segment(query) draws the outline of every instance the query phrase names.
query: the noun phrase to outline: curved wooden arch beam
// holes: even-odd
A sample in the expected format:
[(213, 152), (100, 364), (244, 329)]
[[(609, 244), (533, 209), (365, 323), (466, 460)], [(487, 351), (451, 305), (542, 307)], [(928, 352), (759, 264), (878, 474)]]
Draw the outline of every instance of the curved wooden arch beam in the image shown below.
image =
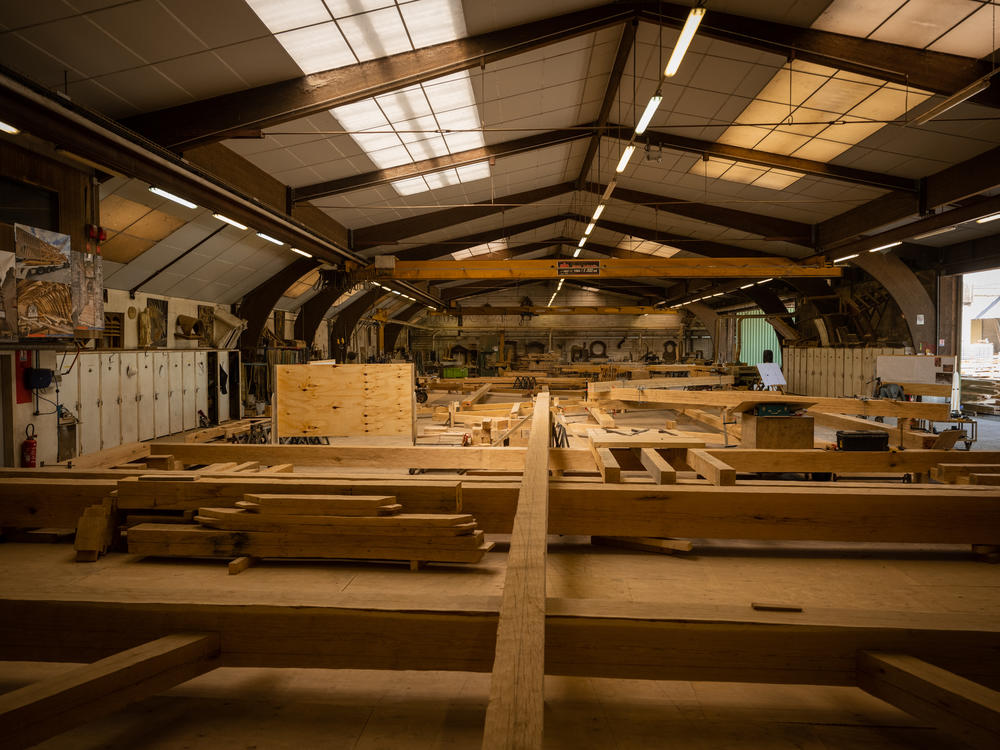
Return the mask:
[(300, 307), (294, 325), (294, 333), (296, 338), (305, 341), (307, 345), (311, 345), (314, 339), (320, 323), (336, 300), (349, 288), (350, 284), (345, 281), (339, 281), (330, 284), (323, 288)]
[(927, 346), (932, 351), (936, 351), (936, 312), (934, 302), (917, 276), (900, 258), (893, 254), (871, 253), (864, 253), (850, 263), (860, 268), (880, 283), (887, 290), (902, 312), (908, 326), (915, 351), (924, 351)]
[(685, 309), (692, 313), (702, 324), (705, 328), (710, 338), (712, 345), (712, 355), (714, 359), (718, 353), (718, 348), (716, 338), (716, 327), (719, 316), (710, 306), (700, 302), (694, 302), (685, 306)]
[[(764, 314), (771, 316), (782, 316), (787, 315), (787, 308), (778, 295), (770, 288), (755, 285), (743, 292), (756, 304)], [(791, 340), (796, 340), (801, 337), (796, 328), (784, 316), (766, 320), (774, 330), (780, 344), (783, 345), (786, 339)]]
[[(366, 312), (385, 294), (384, 290), (376, 288), (367, 292), (343, 309), (333, 320), (330, 332), (330, 356), (340, 362), (346, 362), (348, 346), (351, 335), (357, 323)], [(315, 337), (315, 327), (312, 332)]]
[[(403, 328), (402, 324), (389, 322), (385, 325), (384, 336), (384, 352), (392, 352), (395, 348), (396, 342)], [(405, 308), (401, 311), (393, 316), (394, 319), (402, 321), (409, 321), (425, 306), (421, 303), (414, 303)]]
[(296, 260), (246, 294), (237, 309), (237, 316), (247, 321), (247, 327), (241, 336), (241, 346), (248, 347), (255, 346), (276, 303), (293, 284), (318, 265), (317, 260), (302, 258)]

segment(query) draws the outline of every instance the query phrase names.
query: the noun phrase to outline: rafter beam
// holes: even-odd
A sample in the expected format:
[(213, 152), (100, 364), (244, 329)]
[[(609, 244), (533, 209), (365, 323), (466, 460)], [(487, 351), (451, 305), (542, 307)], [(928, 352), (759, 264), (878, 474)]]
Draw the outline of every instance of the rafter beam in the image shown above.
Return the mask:
[(177, 150), (224, 139), (234, 131), (247, 128), (266, 128), (450, 74), (495, 62), (544, 46), (613, 26), (634, 15), (635, 11), (630, 5), (610, 4), (598, 7), (559, 15), (533, 22), (322, 72), (231, 93), (130, 118), (125, 124), (153, 140)]
[(653, 278), (736, 278), (740, 279), (793, 277), (797, 276), (830, 278), (842, 276), (842, 268), (828, 265), (803, 265), (784, 258), (762, 258), (758, 259), (732, 258), (703, 259), (650, 257), (639, 259), (608, 258), (595, 260), (558, 258), (545, 260), (490, 260), (396, 261), (393, 267), (376, 268), (376, 278), (389, 279), (430, 280), (488, 278), (550, 279), (555, 278)]
[(425, 260), (440, 257), (462, 249), (506, 238), (552, 225), (571, 217), (568, 213), (554, 216), (511, 225), (501, 226), (494, 229), (461, 236), (425, 245), (413, 247), (393, 252), (396, 258), (410, 260)]
[[(807, 247), (811, 247), (811, 225), (785, 219), (747, 212), (741, 210), (642, 192), (618, 186), (613, 193), (613, 198), (637, 205), (647, 206), (664, 212), (682, 216), (759, 235), (771, 240), (779, 240), (801, 245)], [(598, 194), (604, 193), (606, 185), (592, 185), (589, 189)]]
[(610, 73), (599, 113), (596, 131), (593, 133), (578, 176), (575, 184), (579, 189), (584, 185), (599, 148), (603, 130), (607, 124), (611, 109), (616, 101), (625, 67), (634, 47), (635, 38), (638, 22), (634, 20), (624, 25), (613, 65)]
[(674, 316), (678, 314), (676, 311), (652, 306), (634, 306), (514, 306), (502, 307), (482, 306), (449, 308), (444, 311), (436, 311), (430, 315), (469, 316), (522, 315), (526, 314), (539, 315), (669, 315)]
[[(698, 139), (648, 129), (639, 140), (652, 146), (678, 151), (718, 157), (766, 167), (800, 172), (804, 174), (885, 189), (917, 193), (919, 186), (918, 181), (911, 179), (818, 161)], [(633, 128), (612, 124), (607, 127), (606, 134), (611, 137), (627, 140), (632, 136)]]
[(470, 206), (458, 206), (355, 230), (352, 234), (352, 247), (359, 250), (397, 242), (402, 239), (514, 209), (519, 206), (533, 203), (566, 194), (574, 190), (572, 183), (561, 183), (479, 202)]
[(575, 128), (540, 133), (453, 154), (449, 154), (402, 165), (291, 189), (293, 202), (302, 202), (388, 184), (396, 180), (417, 177), (488, 160), (551, 147), (588, 137), (591, 133), (588, 125), (582, 125)]
[[(865, 75), (949, 96), (989, 73), (992, 67), (988, 61), (844, 35), (710, 10), (698, 30), (698, 35), (805, 61)], [(691, 7), (648, 0), (636, 4), (642, 11), (642, 20), (661, 23), (676, 28), (682, 26)], [(994, 87), (972, 99), (978, 103), (993, 106), (1000, 104), (1000, 95)]]

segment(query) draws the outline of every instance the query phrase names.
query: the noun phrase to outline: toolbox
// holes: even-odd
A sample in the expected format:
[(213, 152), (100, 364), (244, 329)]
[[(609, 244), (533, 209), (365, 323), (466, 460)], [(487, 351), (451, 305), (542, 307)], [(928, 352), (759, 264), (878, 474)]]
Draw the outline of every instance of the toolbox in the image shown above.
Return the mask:
[(837, 449), (845, 451), (889, 451), (889, 434), (884, 431), (842, 431), (836, 433)]

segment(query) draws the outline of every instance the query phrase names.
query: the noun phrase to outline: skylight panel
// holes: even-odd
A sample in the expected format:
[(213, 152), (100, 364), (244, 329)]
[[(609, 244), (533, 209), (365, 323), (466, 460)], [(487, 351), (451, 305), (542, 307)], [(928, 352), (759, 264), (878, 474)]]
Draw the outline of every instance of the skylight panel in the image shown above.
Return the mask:
[(752, 183), (755, 187), (759, 187), (777, 190), (782, 190), (789, 186), (801, 178), (801, 174), (782, 170), (770, 169)]
[[(306, 75), (457, 39), (467, 35), (461, 0), (316, 0), (247, 0), (250, 5)], [(478, 148), (485, 145), (476, 100), (468, 71), (462, 71), (331, 110), (331, 113), (380, 169)], [(430, 179), (414, 178), (390, 183), (404, 195), (482, 178), (490, 174), (485, 162), (463, 172), (444, 172)]]
[(506, 249), (508, 246), (506, 239), (501, 239), (453, 252), (452, 255), (455, 259), (460, 260), (488, 254)]
[(992, 12), (988, 4), (984, 6), (933, 43), (929, 45), (928, 49), (940, 52), (978, 58), (986, 57), (993, 51), (994, 39)]
[(330, 21), (331, 17), (322, 0), (247, 0), (248, 4), (272, 33), (276, 33), (319, 23)]
[(343, 17), (387, 7), (391, 7), (395, 4), (395, 0), (325, 0), (326, 5), (331, 13), (338, 19)]
[(423, 175), (429, 189), (432, 190), (452, 185), (459, 184), (460, 181), (457, 173), (454, 169), (450, 169), (425, 175)]
[(409, 34), (415, 48), (420, 48), (457, 39), (466, 36), (466, 30), (461, 0), (415, 0), (399, 6)]
[(409, 38), (398, 11), (394, 6), (385, 9), (337, 19), (340, 28), (359, 60), (369, 60), (396, 54), (412, 49)]
[(859, 104), (866, 98), (874, 93), (878, 87), (866, 84), (835, 78), (831, 78), (802, 104), (806, 107), (836, 113), (843, 113), (848, 111)]
[(904, 4), (905, 0), (879, 0), (875, 2), (868, 0), (835, 0), (819, 17), (813, 24), (811, 28), (858, 37), (866, 37), (886, 19)]
[(489, 165), (487, 161), (483, 161), (459, 167), (456, 170), (461, 182), (466, 183), (488, 178), (490, 175)]
[(309, 74), (356, 63), (356, 58), (333, 21), (314, 25), (276, 34), (276, 38), (283, 47), (305, 74)]
[(900, 9), (868, 36), (874, 40), (894, 43), (917, 48), (923, 48), (934, 41), (940, 34), (942, 29), (950, 28), (981, 6), (971, 0), (909, 0)]

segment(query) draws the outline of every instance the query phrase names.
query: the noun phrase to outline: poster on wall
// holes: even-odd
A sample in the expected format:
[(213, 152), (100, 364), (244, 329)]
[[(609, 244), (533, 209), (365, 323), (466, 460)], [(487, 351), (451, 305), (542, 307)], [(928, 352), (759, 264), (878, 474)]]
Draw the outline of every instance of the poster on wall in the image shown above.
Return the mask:
[(104, 324), (103, 293), (103, 257), (96, 253), (77, 252), (72, 254), (72, 292), (74, 329), (79, 333), (84, 333), (103, 330)]
[(146, 302), (146, 307), (139, 317), (139, 345), (145, 347), (152, 347), (165, 348), (167, 344), (167, 335), (168, 305), (167, 300), (148, 298)]
[(18, 332), (21, 338), (38, 338), (67, 337), (73, 335), (73, 306), (71, 286), (70, 236), (61, 233), (15, 224), (15, 257)]
[(0, 252), (0, 342), (16, 342), (18, 337), (17, 320), (16, 285), (15, 254), (11, 252)]

